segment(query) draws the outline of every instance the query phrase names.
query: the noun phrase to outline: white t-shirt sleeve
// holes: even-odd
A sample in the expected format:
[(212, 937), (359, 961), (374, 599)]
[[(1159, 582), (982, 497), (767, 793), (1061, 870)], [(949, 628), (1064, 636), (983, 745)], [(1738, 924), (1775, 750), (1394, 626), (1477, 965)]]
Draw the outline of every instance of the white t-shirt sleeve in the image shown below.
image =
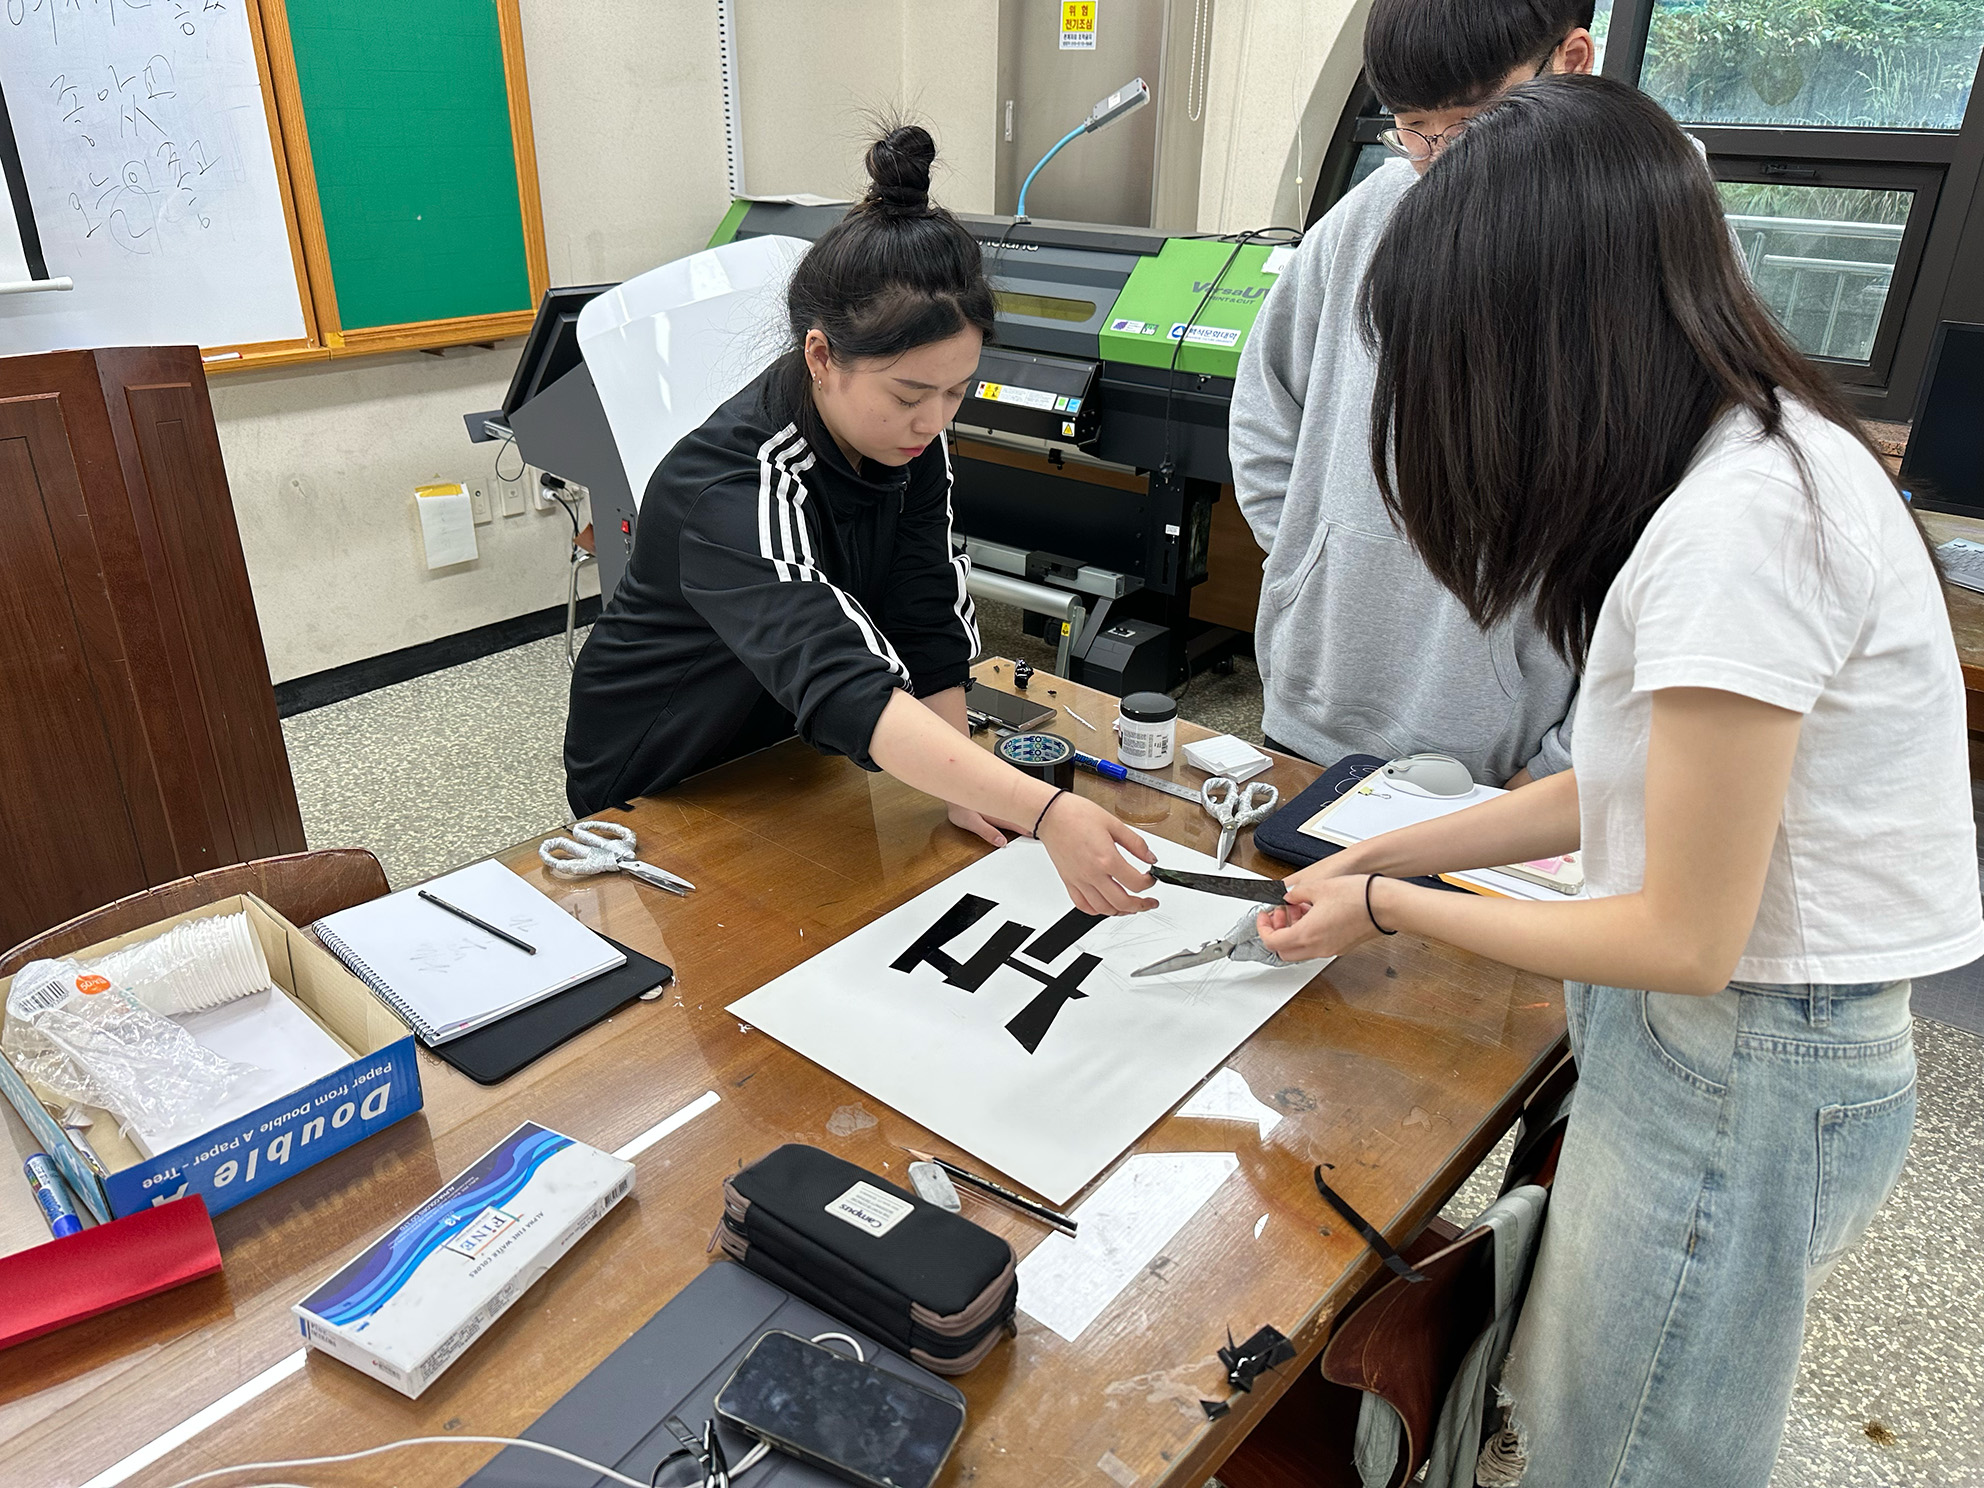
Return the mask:
[(1863, 549), (1838, 523), (1819, 521), (1814, 503), (1790, 473), (1780, 447), (1757, 444), (1728, 462), (1725, 478), (1699, 484), (1689, 499), (1661, 508), (1634, 557), (1629, 603), (1634, 631), (1634, 692), (1693, 686), (1731, 692), (1803, 714), (1809, 711), (1849, 655), (1869, 616), (1875, 573)]

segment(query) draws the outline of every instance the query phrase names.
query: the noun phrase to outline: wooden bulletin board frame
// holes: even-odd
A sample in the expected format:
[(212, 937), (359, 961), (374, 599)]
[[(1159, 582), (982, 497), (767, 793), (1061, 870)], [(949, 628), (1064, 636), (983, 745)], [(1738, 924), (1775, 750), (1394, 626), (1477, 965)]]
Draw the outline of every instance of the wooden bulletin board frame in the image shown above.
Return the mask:
[(285, 0), (244, 0), (260, 75), (307, 334), (306, 340), (202, 347), (208, 373), (330, 360), (389, 351), (438, 350), (449, 346), (486, 343), (527, 333), (550, 282), (523, 45), (520, 0), (495, 0), (531, 304), (512, 311), (347, 330), (341, 324), (327, 236), (317, 186)]

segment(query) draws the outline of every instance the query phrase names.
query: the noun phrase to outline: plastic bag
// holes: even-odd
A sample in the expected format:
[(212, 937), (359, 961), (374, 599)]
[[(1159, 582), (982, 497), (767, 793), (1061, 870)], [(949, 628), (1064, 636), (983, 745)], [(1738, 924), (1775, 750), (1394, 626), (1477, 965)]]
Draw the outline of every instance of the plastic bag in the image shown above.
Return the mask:
[(220, 1104), (257, 1067), (229, 1060), (209, 1050), (178, 1024), (144, 1006), (133, 994), (76, 960), (30, 962), (16, 975), (7, 1000), (0, 1045), (18, 1070), (68, 1102), (77, 1102), (110, 1111), (126, 1128), (136, 1125), (156, 1133), (189, 1124), (201, 1130), (203, 1114)]

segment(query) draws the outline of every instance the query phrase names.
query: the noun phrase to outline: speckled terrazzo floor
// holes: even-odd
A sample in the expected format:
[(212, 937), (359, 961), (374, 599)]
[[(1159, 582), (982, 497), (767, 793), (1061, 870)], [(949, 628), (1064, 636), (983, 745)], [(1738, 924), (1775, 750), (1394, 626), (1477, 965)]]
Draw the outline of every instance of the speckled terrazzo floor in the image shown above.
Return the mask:
[[(1921, 1070), (1917, 1126), (1903, 1179), (1866, 1237), (1840, 1264), (1810, 1313), (1800, 1377), (1772, 1488), (1984, 1488), (1984, 1066), (1984, 1012), (1984, 964), (1939, 978), (1918, 993), (1917, 1047)], [(378, 854), (395, 886), (419, 881), (566, 821), (560, 760), (568, 678), (560, 636), (290, 718), (283, 724), (310, 845), (364, 845)], [(1261, 685), (1251, 662), (1239, 661), (1230, 675), (1195, 678), (1181, 703), (1185, 717), (1259, 742)], [(986, 605), (980, 614), (987, 651), (1051, 662), (1051, 648), (1022, 635), (1017, 612)], [(1449, 1206), (1449, 1217), (1465, 1222), (1493, 1196), (1507, 1152), (1503, 1144)]]

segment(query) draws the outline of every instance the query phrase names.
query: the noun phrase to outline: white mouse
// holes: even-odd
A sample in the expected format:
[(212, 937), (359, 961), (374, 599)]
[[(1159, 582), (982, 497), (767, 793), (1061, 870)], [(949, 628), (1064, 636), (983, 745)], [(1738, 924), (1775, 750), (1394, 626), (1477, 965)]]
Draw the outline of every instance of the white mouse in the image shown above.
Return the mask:
[(1382, 767), (1381, 774), (1389, 780), (1407, 785), (1434, 797), (1451, 798), (1466, 796), (1474, 790), (1474, 783), (1465, 765), (1457, 759), (1445, 754), (1421, 753), (1390, 762)]

